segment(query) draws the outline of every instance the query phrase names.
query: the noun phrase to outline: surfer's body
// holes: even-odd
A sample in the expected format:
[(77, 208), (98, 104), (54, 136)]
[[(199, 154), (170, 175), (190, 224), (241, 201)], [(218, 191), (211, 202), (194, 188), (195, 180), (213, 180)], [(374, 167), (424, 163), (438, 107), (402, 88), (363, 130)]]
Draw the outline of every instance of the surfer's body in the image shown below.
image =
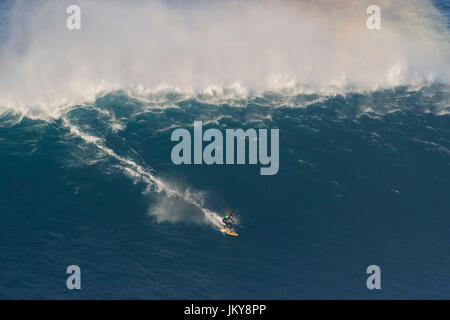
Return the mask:
[(227, 234), (235, 236), (239, 236), (238, 235), (234, 230), (232, 225), (237, 223), (236, 222), (234, 219), (236, 216), (234, 212), (227, 212), (223, 219), (222, 218), (223, 225), (224, 223), (223, 229)]
[(224, 223), (225, 227), (232, 231), (233, 228), (233, 224), (231, 223), (235, 221), (233, 219), (234, 213), (232, 212), (228, 212), (225, 216), (222, 221)]

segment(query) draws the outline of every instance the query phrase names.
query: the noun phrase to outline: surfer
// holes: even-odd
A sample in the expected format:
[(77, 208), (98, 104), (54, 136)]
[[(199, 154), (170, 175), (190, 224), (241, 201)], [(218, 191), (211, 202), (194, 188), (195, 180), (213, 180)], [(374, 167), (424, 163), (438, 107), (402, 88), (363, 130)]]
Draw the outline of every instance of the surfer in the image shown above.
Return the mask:
[(229, 229), (231, 231), (233, 227), (233, 224), (230, 222), (234, 222), (233, 218), (234, 216), (234, 212), (227, 212), (225, 216), (222, 221), (224, 223), (225, 227)]

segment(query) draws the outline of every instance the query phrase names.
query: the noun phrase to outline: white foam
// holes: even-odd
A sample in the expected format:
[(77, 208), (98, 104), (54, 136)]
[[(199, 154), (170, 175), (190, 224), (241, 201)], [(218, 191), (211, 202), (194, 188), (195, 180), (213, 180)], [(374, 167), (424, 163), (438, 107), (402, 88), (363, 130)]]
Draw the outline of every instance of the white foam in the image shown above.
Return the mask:
[(222, 228), (221, 218), (219, 214), (204, 207), (200, 199), (199, 194), (194, 194), (187, 189), (183, 191), (171, 186), (163, 180), (155, 176), (152, 170), (140, 165), (131, 159), (121, 156), (114, 152), (114, 150), (106, 146), (103, 139), (89, 134), (83, 131), (77, 126), (69, 121), (66, 117), (62, 117), (63, 125), (69, 128), (71, 134), (82, 139), (86, 143), (94, 145), (101, 152), (119, 162), (117, 166), (124, 174), (132, 179), (135, 183), (142, 182), (146, 184), (147, 186), (146, 192), (151, 192), (155, 187), (154, 191), (165, 194), (169, 198), (173, 197), (180, 199), (197, 208), (202, 212), (205, 222), (213, 226), (218, 230), (222, 232)]
[(382, 11), (382, 30), (370, 31), (366, 28), (366, 8), (374, 1), (319, 1), (315, 0), (295, 1), (250, 0), (230, 1), (201, 1), (176, 3), (159, 0), (138, 1), (98, 0), (78, 0), (82, 15), (82, 30), (69, 31), (65, 24), (65, 8), (73, 2), (57, 0), (41, 0), (29, 1), (15, 0), (2, 23), (5, 41), (0, 44), (0, 109), (10, 108), (34, 117), (44, 114), (50, 117), (61, 115), (60, 107), (94, 100), (100, 93), (120, 89), (134, 88), (140, 97), (154, 90), (175, 89), (184, 92), (193, 92), (216, 98), (242, 97), (259, 92), (296, 88), (302, 85), (316, 92), (341, 92), (347, 90), (372, 90), (404, 84), (416, 84), (430, 80), (450, 84), (450, 43), (445, 19), (436, 11), (431, 2), (415, 0), (377, 1)]

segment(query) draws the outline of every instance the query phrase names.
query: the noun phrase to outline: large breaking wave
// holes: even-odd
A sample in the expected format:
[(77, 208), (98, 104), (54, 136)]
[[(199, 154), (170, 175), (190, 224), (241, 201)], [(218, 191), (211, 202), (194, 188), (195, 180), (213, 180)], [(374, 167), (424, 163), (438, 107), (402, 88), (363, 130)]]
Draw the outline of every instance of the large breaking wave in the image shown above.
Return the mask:
[[(382, 11), (382, 30), (370, 31), (366, 28), (366, 9), (371, 1), (211, 1), (177, 2), (156, 0), (144, 1), (76, 1), (82, 11), (82, 30), (71, 31), (66, 28), (66, 8), (71, 1), (19, 1), (5, 1), (1, 16), (0, 41), (0, 102), (1, 126), (19, 123), (24, 117), (59, 122), (68, 130), (68, 139), (80, 139), (82, 155), (73, 150), (73, 156), (94, 164), (107, 158), (109, 165), (104, 171), (117, 169), (136, 182), (145, 184), (145, 194), (155, 190), (160, 196), (150, 212), (159, 221), (190, 221), (205, 222), (220, 230), (220, 216), (205, 204), (204, 193), (161, 178), (131, 149), (126, 156), (109, 146), (102, 134), (75, 116), (77, 108), (105, 116), (112, 132), (121, 131), (129, 114), (121, 117), (105, 108), (96, 108), (99, 101), (118, 92), (122, 108), (137, 101), (139, 106), (134, 115), (152, 110), (182, 108), (184, 103), (234, 107), (257, 106), (270, 109), (343, 104), (342, 113), (362, 114), (383, 114), (403, 109), (444, 115), (449, 113), (450, 47), (445, 18), (428, 1), (378, 1)], [(271, 121), (270, 112), (262, 115), (248, 113), (248, 123)], [(219, 123), (225, 115), (214, 111), (203, 123)], [(190, 124), (172, 119), (160, 131)], [(188, 211), (198, 218), (193, 218), (179, 213)], [(85, 151), (91, 147), (94, 151), (86, 157)]]
[(94, 99), (99, 93), (122, 89), (131, 89), (140, 93), (168, 87), (187, 92), (214, 92), (228, 88), (242, 94), (251, 94), (300, 86), (318, 92), (375, 90), (402, 85), (418, 85), (429, 82), (450, 83), (450, 47), (446, 20), (429, 1), (378, 1), (382, 14), (382, 30), (371, 31), (366, 28), (366, 9), (372, 1), (254, 1), (250, 0), (230, 1), (97, 1), (81, 0), (76, 2), (81, 7), (82, 30), (69, 31), (66, 27), (66, 8), (72, 1), (30, 1), (7, 1), (1, 19), (0, 44), (0, 109), (12, 108), (36, 117), (61, 115), (61, 107)]

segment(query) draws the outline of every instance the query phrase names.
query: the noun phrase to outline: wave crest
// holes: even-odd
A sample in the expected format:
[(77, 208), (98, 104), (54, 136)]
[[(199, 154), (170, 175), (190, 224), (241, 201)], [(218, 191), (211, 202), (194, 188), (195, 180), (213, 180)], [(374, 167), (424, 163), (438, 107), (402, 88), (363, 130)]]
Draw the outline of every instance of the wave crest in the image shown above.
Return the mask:
[(77, 0), (82, 12), (82, 30), (70, 31), (65, 27), (65, 9), (71, 2), (53, 0), (13, 1), (4, 14), (4, 23), (0, 38), (5, 39), (0, 46), (0, 108), (13, 108), (35, 116), (44, 113), (51, 116), (59, 114), (62, 107), (93, 100), (101, 93), (130, 88), (160, 88), (166, 86), (189, 92), (202, 93), (205, 98), (230, 94), (242, 95), (301, 86), (317, 91), (337, 91), (342, 92), (388, 88), (400, 85), (414, 85), (432, 81), (450, 84), (450, 53), (449, 36), (445, 20), (430, 2), (416, 0), (378, 1), (382, 11), (382, 31), (369, 31), (366, 27), (366, 9), (371, 1), (259, 1), (204, 1), (176, 3), (159, 0), (129, 2), (115, 0), (103, 1)]

